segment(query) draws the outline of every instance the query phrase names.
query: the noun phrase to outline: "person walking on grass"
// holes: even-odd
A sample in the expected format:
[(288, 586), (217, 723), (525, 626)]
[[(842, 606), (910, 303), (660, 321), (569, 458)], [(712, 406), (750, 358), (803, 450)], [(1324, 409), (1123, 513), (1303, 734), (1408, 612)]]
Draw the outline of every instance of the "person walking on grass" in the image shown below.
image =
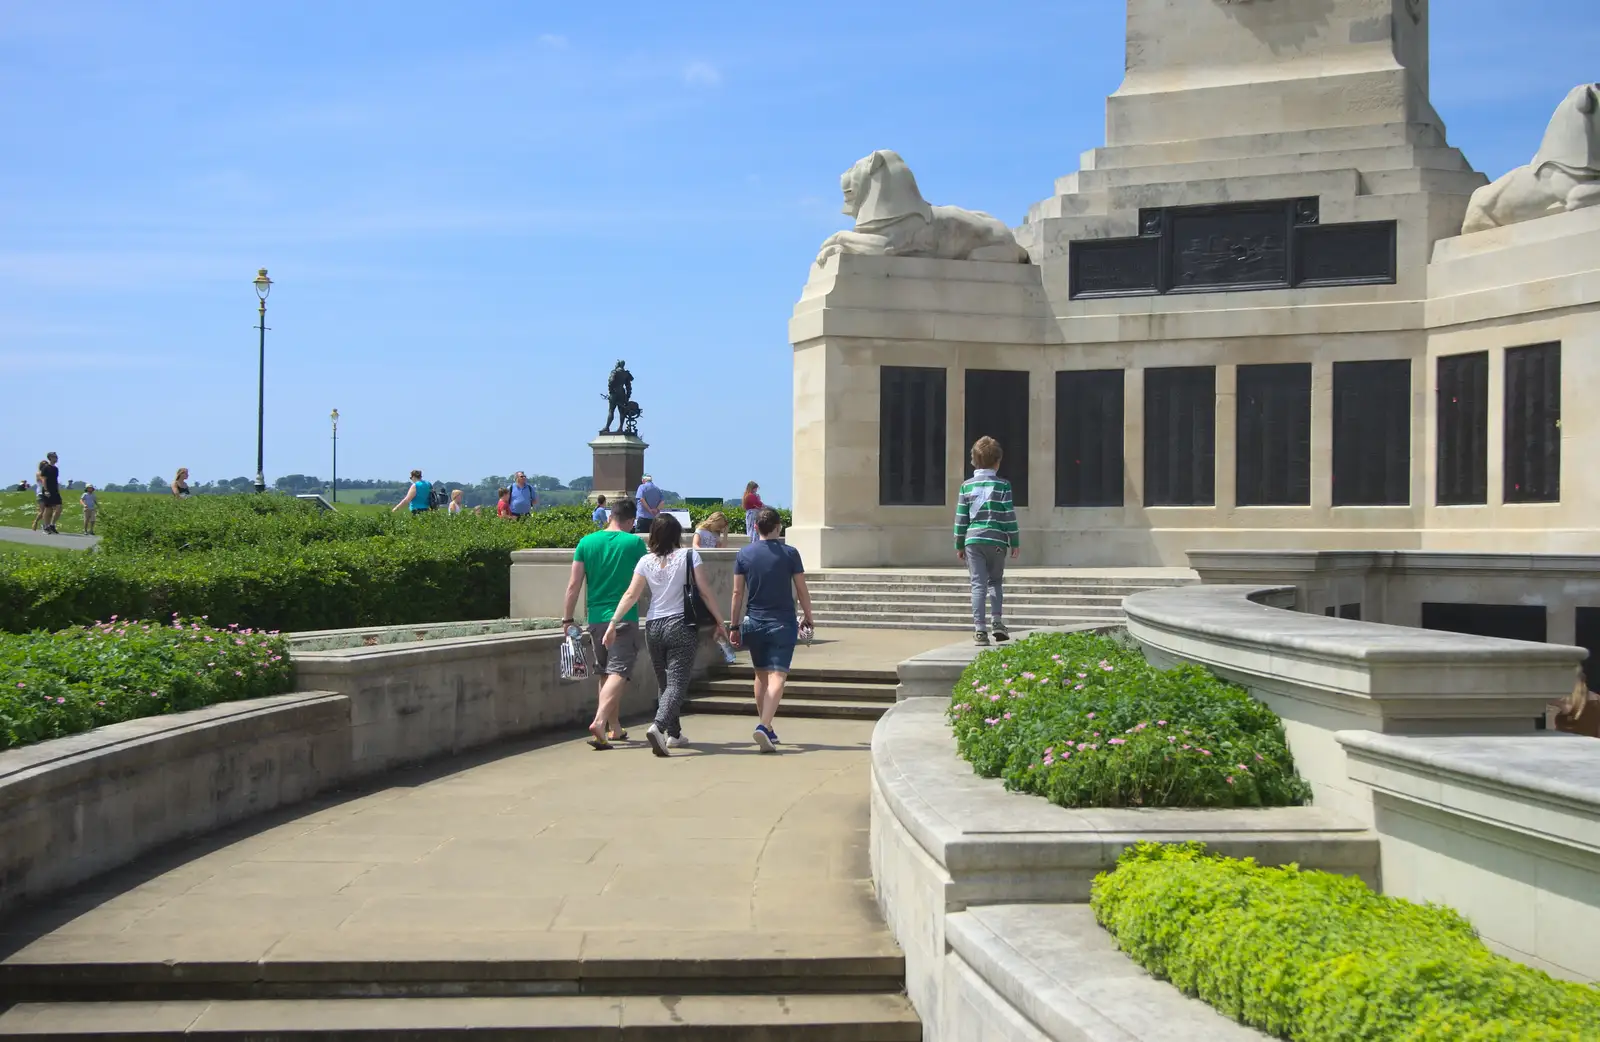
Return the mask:
[(537, 489), (527, 481), (526, 474), (519, 470), (514, 476), (513, 483), (510, 487), (510, 499), (509, 508), (512, 517), (519, 521), (523, 520), (536, 509), (538, 502)]
[(756, 539), (757, 531), (757, 517), (765, 507), (759, 494), (759, 484), (754, 481), (748, 481), (742, 500), (742, 508), (745, 512), (746, 530), (752, 542)]
[(726, 630), (713, 605), (713, 597), (698, 550), (680, 547), (683, 532), (679, 521), (668, 513), (655, 518), (648, 536), (648, 553), (637, 561), (629, 587), (618, 604), (602, 641), (609, 648), (618, 638), (616, 617), (632, 610), (648, 587), (651, 599), (645, 622), (646, 642), (658, 683), (659, 696), (655, 718), (645, 733), (655, 756), (669, 756), (669, 749), (689, 744), (679, 722), (699, 644), (699, 633), (691, 616), (687, 615), (686, 587), (692, 578), (715, 623), (715, 638), (726, 640)]
[(83, 509), (84, 517), (83, 523), (85, 535), (94, 535), (97, 513), (97, 500), (95, 488), (91, 483), (85, 487), (81, 497), (81, 505)]
[(967, 564), (971, 589), (975, 645), (990, 645), (990, 630), (985, 617), (986, 600), (992, 599), (992, 613), (989, 618), (994, 640), (1002, 643), (1010, 639), (1003, 618), (1003, 575), (1007, 553), (1014, 559), (1020, 554), (1020, 537), (1010, 483), (996, 474), (1003, 457), (1002, 447), (994, 438), (985, 436), (973, 444), (970, 456), (974, 471), (973, 476), (962, 484), (958, 496), (954, 532), (957, 556)]
[(647, 552), (645, 543), (632, 532), (635, 520), (633, 501), (625, 499), (617, 503), (605, 530), (585, 535), (577, 544), (565, 598), (562, 631), (573, 625), (577, 599), (581, 591), (586, 593), (586, 624), (594, 644), (601, 677), (596, 715), (589, 728), (591, 745), (597, 749), (610, 749), (610, 743), (627, 739), (620, 723), (620, 702), (625, 685), (630, 681), (638, 653), (638, 614), (636, 606), (621, 614), (617, 606), (631, 582), (636, 564)]
[(643, 534), (649, 531), (651, 525), (662, 508), (664, 501), (664, 492), (654, 483), (652, 475), (645, 474), (636, 491), (636, 519), (634, 531)]
[(807, 630), (814, 629), (812, 606), (799, 552), (778, 539), (782, 521), (776, 510), (764, 507), (756, 519), (755, 540), (737, 553), (730, 619), (743, 620), (731, 628), (734, 644), (748, 649), (755, 675), (754, 693), (759, 722), (752, 736), (761, 752), (774, 752), (779, 741), (772, 724), (779, 705), (799, 634), (795, 605), (797, 596)]
[(402, 499), (390, 511), (396, 512), (409, 506), (410, 515), (414, 517), (430, 508), (432, 484), (422, 479), (422, 471), (414, 468), (410, 473), (410, 486)]

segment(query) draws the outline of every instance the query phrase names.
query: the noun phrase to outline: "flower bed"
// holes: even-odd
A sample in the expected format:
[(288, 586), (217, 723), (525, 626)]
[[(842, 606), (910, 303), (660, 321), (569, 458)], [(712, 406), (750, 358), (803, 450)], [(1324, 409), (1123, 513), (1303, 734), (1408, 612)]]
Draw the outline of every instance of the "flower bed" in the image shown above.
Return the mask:
[(1096, 878), (1090, 907), (1123, 951), (1149, 971), (1242, 1022), (1295, 1042), (1425, 1040), (1550, 1042), (1600, 1038), (1600, 989), (1562, 981), (1488, 951), (1465, 919), (1449, 909), (1419, 905), (1374, 893), (1358, 880), (1325, 873), (1260, 867), (1252, 861), (1207, 856), (1201, 844), (1139, 844), (1124, 852), (1117, 868)]
[(1088, 634), (1038, 634), (1009, 647), (980, 654), (957, 682), (949, 712), (961, 755), (984, 777), (1003, 777), (1008, 788), (1043, 796), (1064, 807), (1195, 807), (1290, 806), (1308, 803), (1311, 789), (1296, 773), (1279, 718), (1241, 689), (1194, 665), (1158, 671), (1135, 649), (1111, 637)]
[(237, 628), (216, 629), (199, 620), (176, 618), (166, 625), (112, 618), (110, 622), (49, 632), (0, 635), (0, 749), (61, 737), (119, 721), (192, 709), (220, 702), (282, 694), (293, 689), (293, 675), (287, 640), (276, 634)]

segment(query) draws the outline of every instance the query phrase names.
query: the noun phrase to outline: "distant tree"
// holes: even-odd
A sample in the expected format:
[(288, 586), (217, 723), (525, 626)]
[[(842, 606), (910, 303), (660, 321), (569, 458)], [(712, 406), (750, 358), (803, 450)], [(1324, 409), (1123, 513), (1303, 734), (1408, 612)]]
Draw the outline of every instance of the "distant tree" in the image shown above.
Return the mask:
[(561, 490), (565, 488), (559, 479), (549, 475), (537, 474), (528, 476), (529, 482), (537, 489), (541, 491), (550, 491)]
[(169, 480), (159, 476), (155, 476), (150, 479), (147, 487), (149, 492), (170, 492), (170, 487)]
[(575, 491), (587, 493), (593, 491), (594, 483), (592, 476), (583, 476), (572, 479), (567, 483), (567, 487)]
[(143, 491), (146, 485), (140, 479), (134, 478), (129, 478), (124, 487), (128, 491)]

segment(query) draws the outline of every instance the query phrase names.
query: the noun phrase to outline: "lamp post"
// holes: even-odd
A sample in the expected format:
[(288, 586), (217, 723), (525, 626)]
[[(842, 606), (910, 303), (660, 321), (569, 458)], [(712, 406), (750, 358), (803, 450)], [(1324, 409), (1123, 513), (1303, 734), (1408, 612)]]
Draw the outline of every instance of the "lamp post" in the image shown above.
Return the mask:
[(255, 488), (258, 493), (265, 492), (264, 469), (264, 341), (266, 328), (264, 323), (267, 299), (272, 283), (267, 274), (267, 269), (261, 268), (253, 281), (259, 300), (258, 323), (259, 335), (258, 408), (258, 437), (257, 470), (255, 480)]
[(332, 461), (333, 476), (332, 487), (332, 502), (337, 504), (337, 430), (339, 411), (335, 407), (330, 414), (332, 426), (332, 444), (333, 448)]

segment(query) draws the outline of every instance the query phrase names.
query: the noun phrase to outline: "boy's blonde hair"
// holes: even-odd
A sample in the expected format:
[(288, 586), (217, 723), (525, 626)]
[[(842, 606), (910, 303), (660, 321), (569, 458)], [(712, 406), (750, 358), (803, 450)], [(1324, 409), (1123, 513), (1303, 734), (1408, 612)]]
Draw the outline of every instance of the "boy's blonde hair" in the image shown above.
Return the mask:
[(998, 467), (1003, 457), (1003, 451), (999, 443), (993, 437), (985, 436), (977, 440), (973, 445), (971, 451), (971, 460), (974, 467), (982, 469), (993, 469)]
[(699, 526), (700, 529), (708, 529), (720, 535), (726, 534), (729, 526), (728, 520), (722, 512), (714, 512), (704, 519)]

